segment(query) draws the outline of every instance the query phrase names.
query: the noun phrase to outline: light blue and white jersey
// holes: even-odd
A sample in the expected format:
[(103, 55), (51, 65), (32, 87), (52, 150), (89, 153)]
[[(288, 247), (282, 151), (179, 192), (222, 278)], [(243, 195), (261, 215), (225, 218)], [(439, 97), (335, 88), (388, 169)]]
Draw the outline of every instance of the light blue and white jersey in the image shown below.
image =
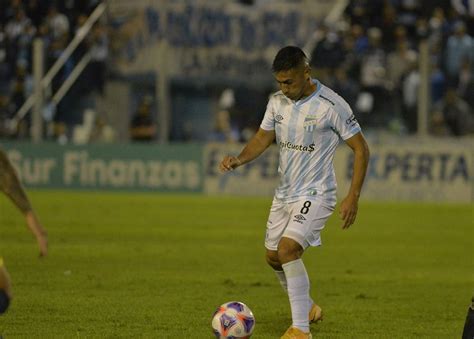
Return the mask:
[(340, 139), (346, 140), (361, 131), (360, 127), (354, 116), (350, 107), (345, 100), (329, 88), (323, 85), (317, 80), (312, 81), (318, 86), (315, 92), (302, 100), (294, 101), (288, 98), (280, 91), (272, 95), (268, 103), (264, 117), (260, 127), (266, 131), (275, 130), (277, 144), (280, 148), (279, 165), (280, 183), (275, 192), (275, 197), (288, 202), (294, 201), (304, 197), (319, 196), (327, 204), (332, 207), (336, 204), (336, 179), (333, 164), (334, 155)]

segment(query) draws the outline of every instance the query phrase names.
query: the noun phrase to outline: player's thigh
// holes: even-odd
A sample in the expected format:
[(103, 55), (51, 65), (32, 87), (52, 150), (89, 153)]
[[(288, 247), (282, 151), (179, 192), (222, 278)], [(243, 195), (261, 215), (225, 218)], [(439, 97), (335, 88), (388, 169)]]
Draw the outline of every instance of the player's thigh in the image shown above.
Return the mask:
[(289, 212), (288, 205), (276, 199), (274, 199), (271, 206), (266, 228), (265, 245), (266, 249), (275, 252), (278, 250), (278, 244), (284, 232), (288, 222), (289, 218)]
[(286, 228), (282, 236), (294, 240), (301, 245), (304, 250), (309, 246), (317, 246), (321, 245), (321, 233), (329, 217), (331, 216), (333, 209), (322, 203), (321, 199), (315, 198), (305, 198), (291, 204), (290, 217)]

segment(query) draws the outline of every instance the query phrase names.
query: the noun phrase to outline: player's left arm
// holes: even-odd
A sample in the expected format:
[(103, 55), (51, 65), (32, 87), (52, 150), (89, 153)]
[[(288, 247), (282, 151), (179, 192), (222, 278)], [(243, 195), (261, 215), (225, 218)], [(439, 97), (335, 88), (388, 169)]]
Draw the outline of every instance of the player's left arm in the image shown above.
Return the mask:
[(20, 210), (24, 214), (25, 214), (32, 209), (30, 202), (16, 174), (14, 169), (11, 164), (6, 154), (0, 149), (0, 190), (4, 192)]
[(26, 193), (16, 173), (5, 152), (0, 149), (0, 191), (3, 191), (24, 215), (29, 229), (35, 235), (40, 251), (40, 256), (46, 256), (48, 249), (48, 245), (47, 234), (40, 222), (34, 211)]
[(369, 147), (362, 133), (360, 132), (345, 140), (346, 144), (351, 148), (354, 153), (354, 161), (351, 185), (348, 193), (341, 203), (339, 214), (343, 222), (342, 228), (345, 229), (351, 226), (354, 222), (356, 218), (358, 209), (358, 202), (365, 177), (369, 160)]

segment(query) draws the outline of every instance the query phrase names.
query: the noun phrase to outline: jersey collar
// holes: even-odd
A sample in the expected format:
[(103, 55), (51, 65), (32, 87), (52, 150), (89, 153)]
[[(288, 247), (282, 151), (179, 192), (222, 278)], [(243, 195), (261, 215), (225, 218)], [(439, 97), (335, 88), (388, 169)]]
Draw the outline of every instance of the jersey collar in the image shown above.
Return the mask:
[(301, 105), (312, 99), (314, 97), (319, 93), (322, 87), (321, 83), (316, 79), (312, 79), (313, 84), (314, 84), (317, 86), (315, 91), (311, 94), (303, 99), (295, 101), (292, 102), (296, 105)]

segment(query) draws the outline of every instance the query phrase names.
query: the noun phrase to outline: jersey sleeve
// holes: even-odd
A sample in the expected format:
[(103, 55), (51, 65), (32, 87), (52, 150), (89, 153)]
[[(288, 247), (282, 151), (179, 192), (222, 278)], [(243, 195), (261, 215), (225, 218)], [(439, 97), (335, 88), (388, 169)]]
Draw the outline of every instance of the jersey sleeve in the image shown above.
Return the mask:
[(338, 102), (332, 107), (331, 112), (331, 118), (330, 120), (331, 126), (340, 136), (344, 140), (346, 140), (358, 133), (361, 132), (361, 128), (352, 111), (349, 105), (345, 102)]
[(275, 116), (274, 99), (272, 96), (269, 101), (262, 121), (260, 127), (264, 130), (271, 131), (275, 129), (275, 120), (274, 118)]

